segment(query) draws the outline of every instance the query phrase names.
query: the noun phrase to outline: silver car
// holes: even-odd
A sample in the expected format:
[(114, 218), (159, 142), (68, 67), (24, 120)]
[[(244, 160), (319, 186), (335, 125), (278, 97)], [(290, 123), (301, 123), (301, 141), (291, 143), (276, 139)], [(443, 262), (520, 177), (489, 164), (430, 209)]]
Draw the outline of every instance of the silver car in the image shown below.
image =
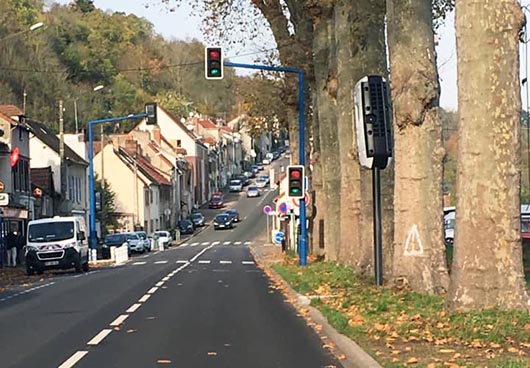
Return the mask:
[(258, 197), (260, 196), (260, 192), (257, 186), (253, 185), (252, 185), (248, 187), (247, 192), (247, 197), (249, 198), (254, 197)]
[(136, 231), (135, 233), (138, 235), (145, 250), (149, 251), (147, 252), (151, 251), (151, 245), (146, 232), (144, 231)]
[(139, 236), (139, 235), (133, 232), (129, 232), (131, 233), (124, 233), (125, 237), (127, 241), (128, 247), (131, 252), (137, 252), (141, 253), (145, 252), (146, 249), (144, 248), (142, 239)]
[(167, 231), (155, 231), (153, 234), (154, 237), (158, 238), (158, 242), (163, 244), (164, 248), (166, 248), (170, 246), (172, 242), (172, 238), (169, 232)]

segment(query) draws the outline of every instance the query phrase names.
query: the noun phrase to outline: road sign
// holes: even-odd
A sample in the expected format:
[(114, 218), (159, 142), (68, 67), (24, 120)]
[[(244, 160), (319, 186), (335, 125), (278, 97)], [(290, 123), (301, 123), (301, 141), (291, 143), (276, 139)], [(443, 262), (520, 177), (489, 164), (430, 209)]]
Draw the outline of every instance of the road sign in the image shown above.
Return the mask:
[(287, 213), (288, 209), (287, 203), (283, 202), (278, 206), (279, 212), (283, 215), (285, 215)]
[(274, 241), (275, 243), (280, 244), (285, 236), (286, 235), (282, 232), (280, 231), (276, 233), (274, 237)]
[(268, 215), (270, 211), (271, 212), (272, 211), (272, 207), (269, 205), (265, 205), (263, 208), (263, 210), (264, 214)]
[[(306, 208), (309, 205), (310, 201), (310, 197), (308, 193), (306, 191), (304, 195), (305, 202)], [(299, 199), (297, 198), (293, 198), (292, 201), (293, 205), (296, 207), (300, 207)]]
[(9, 195), (6, 193), (0, 193), (0, 206), (7, 206), (9, 203)]

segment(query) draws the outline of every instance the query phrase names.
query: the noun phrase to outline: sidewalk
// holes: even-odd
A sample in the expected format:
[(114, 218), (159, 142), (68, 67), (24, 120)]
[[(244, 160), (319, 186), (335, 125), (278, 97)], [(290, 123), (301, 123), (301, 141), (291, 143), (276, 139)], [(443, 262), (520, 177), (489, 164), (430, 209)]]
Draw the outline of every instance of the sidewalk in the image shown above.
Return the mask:
[(256, 239), (255, 244), (251, 245), (250, 250), (259, 266), (284, 294), (288, 302), (291, 303), (306, 320), (308, 325), (314, 330), (321, 339), (325, 347), (340, 360), (344, 368), (381, 368), (381, 366), (367, 353), (359, 347), (356, 343), (340, 333), (328, 323), (327, 319), (322, 314), (319, 310), (310, 305), (310, 299), (296, 292), (271, 266), (284, 260), (284, 255), (281, 250), (281, 245), (275, 244), (268, 244), (262, 239)]

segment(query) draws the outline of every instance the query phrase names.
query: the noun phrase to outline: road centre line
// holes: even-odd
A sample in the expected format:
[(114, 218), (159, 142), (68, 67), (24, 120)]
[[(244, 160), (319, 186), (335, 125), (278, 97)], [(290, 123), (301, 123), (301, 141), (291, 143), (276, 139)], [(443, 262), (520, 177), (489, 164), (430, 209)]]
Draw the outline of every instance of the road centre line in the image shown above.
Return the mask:
[(194, 256), (190, 261), (190, 263), (193, 262), (205, 252), (214, 246), (212, 245), (211, 245), (207, 247)]
[(106, 337), (112, 332), (112, 329), (104, 329), (101, 331), (93, 338), (88, 342), (87, 341), (87, 345), (97, 345)]
[(185, 247), (189, 245), (188, 243), (184, 243), (180, 245), (178, 246), (180, 247)]
[(165, 264), (169, 262), (166, 260), (162, 260), (154, 262), (154, 264)]
[(158, 287), (153, 287), (146, 293), (151, 294), (155, 293), (158, 289)]
[(230, 264), (233, 262), (231, 261), (226, 260), (222, 260), (218, 263), (223, 264)]
[(138, 301), (141, 303), (143, 303), (147, 301), (151, 296), (152, 295), (146, 294), (145, 295), (141, 297)]
[(161, 287), (164, 283), (164, 281), (161, 281), (156, 284), (154, 285), (157, 287)]
[(227, 245), (231, 243), (231, 241), (225, 241), (223, 244), (223, 245)]
[(201, 245), (207, 245), (211, 243), (208, 241), (201, 243)]
[(131, 264), (133, 265), (144, 265), (148, 262), (140, 261), (139, 262), (135, 262)]
[(214, 246), (218, 244), (220, 244), (220, 242), (219, 241), (216, 241), (211, 244)]
[(212, 261), (208, 260), (199, 260), (198, 263), (201, 264), (208, 264)]
[(141, 305), (140, 303), (136, 303), (134, 304), (126, 310), (126, 313), (134, 313)]
[(128, 315), (120, 315), (120, 316), (116, 318), (113, 322), (110, 323), (110, 326), (114, 326), (112, 327), (118, 326), (124, 322), (128, 317)]
[(188, 263), (188, 261), (186, 260), (177, 260), (176, 262), (177, 264)]
[(72, 367), (85, 356), (88, 352), (89, 351), (78, 351), (75, 353), (63, 363), (57, 368), (70, 368)]
[(172, 276), (168, 276), (170, 275), (164, 277), (164, 279), (163, 277), (161, 281), (165, 282), (169, 280)]

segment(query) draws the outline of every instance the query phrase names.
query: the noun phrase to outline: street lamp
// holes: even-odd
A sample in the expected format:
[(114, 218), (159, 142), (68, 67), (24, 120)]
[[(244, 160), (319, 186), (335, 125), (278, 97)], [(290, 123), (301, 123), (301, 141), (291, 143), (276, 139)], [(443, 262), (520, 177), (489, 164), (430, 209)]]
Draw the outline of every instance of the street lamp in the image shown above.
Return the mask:
[(0, 38), (0, 42), (16, 37), (16, 36), (30, 32), (32, 32), (44, 26), (44, 23), (42, 22), (38, 22), (29, 27), (28, 29), (11, 34), (1, 39)]
[[(74, 99), (74, 107), (75, 125), (75, 133), (77, 133), (79, 132), (78, 125), (78, 119), (77, 100), (79, 98), (75, 98), (77, 99)], [(92, 89), (92, 92), (96, 92), (102, 90), (104, 87), (104, 85), (98, 85)], [(88, 92), (86, 92), (81, 95), (81, 96), (87, 93)]]

